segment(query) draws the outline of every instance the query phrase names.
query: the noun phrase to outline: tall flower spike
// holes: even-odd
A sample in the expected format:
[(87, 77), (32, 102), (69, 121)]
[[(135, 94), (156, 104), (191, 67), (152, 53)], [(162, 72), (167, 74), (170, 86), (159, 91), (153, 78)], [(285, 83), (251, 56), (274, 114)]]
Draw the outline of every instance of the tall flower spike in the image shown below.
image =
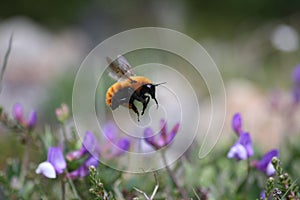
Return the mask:
[(279, 157), (279, 153), (278, 149), (273, 149), (265, 154), (260, 161), (254, 163), (254, 166), (259, 170), (264, 172), (267, 176), (271, 176), (275, 174), (275, 170), (272, 164), (272, 158), (275, 157)]
[(233, 145), (227, 155), (228, 158), (234, 158), (238, 160), (245, 160), (252, 156), (254, 154), (252, 144), (251, 138), (249, 133), (241, 133), (239, 138), (237, 142)]
[(146, 128), (144, 131), (144, 140), (155, 149), (159, 149), (171, 143), (175, 137), (179, 129), (179, 123), (176, 123), (172, 129), (168, 134), (166, 126), (166, 122), (163, 118), (160, 122), (161, 131), (157, 134), (159, 135), (154, 135), (153, 130), (150, 128)]
[(242, 118), (240, 113), (237, 113), (233, 116), (232, 121), (232, 128), (239, 136), (242, 132)]

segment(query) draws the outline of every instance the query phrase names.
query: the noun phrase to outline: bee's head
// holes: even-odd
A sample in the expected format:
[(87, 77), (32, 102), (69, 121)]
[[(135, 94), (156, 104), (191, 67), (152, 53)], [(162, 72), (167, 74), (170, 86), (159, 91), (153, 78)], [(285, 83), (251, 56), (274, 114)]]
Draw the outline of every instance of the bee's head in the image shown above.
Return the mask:
[(147, 93), (151, 96), (151, 98), (155, 100), (156, 104), (158, 104), (158, 103), (156, 99), (155, 94), (156, 87), (162, 84), (164, 84), (167, 82), (163, 82), (165, 83), (153, 84), (150, 83), (143, 85), (143, 92), (144, 94)]

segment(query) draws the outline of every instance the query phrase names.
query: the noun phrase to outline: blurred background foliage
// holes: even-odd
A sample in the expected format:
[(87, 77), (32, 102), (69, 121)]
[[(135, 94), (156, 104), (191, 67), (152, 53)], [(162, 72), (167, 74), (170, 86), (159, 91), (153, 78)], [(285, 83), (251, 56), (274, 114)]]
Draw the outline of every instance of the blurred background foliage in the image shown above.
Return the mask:
[[(34, 1), (14, 0), (12, 1), (3, 1), (0, 10), (2, 19), (4, 19), (19, 15), (23, 16), (27, 16), (40, 23), (53, 28), (59, 28), (71, 25), (81, 25), (87, 23), (91, 23), (90, 18), (102, 20), (106, 19), (107, 21), (114, 20), (110, 27), (118, 28), (122, 27), (127, 29), (136, 26), (161, 26), (161, 21), (160, 16), (161, 12), (166, 14), (171, 13), (176, 18), (178, 14), (184, 16), (180, 20), (190, 31), (192, 35), (209, 37), (216, 36), (222, 37), (226, 36), (230, 38), (235, 34), (237, 27), (244, 24), (249, 31), (258, 26), (273, 20), (279, 20), (299, 14), (300, 3), (296, 0), (281, 1), (279, 0), (272, 1), (268, 0), (262, 1), (257, 0), (253, 1), (243, 2), (236, 0), (232, 0), (220, 2), (216, 0), (210, 1), (202, 1), (192, 0), (182, 1), (178, 0), (172, 1), (171, 0), (161, 1), (156, 0), (152, 1), (147, 0), (143, 1), (134, 0), (128, 1), (117, 1), (91, 0), (84, 1), (76, 0), (71, 2), (51, 1), (45, 0), (38, 2)], [(97, 27), (102, 29), (105, 27)]]
[[(60, 34), (68, 31), (69, 37), (73, 37), (74, 46), (78, 45), (79, 52), (73, 62), (63, 63), (63, 68), (67, 68), (72, 73), (63, 73), (67, 76), (74, 75), (86, 53), (100, 42), (112, 35), (128, 29), (146, 26), (159, 26), (174, 29), (185, 33), (201, 43), (215, 60), (226, 81), (234, 77), (240, 76), (244, 78), (260, 84), (260, 86), (269, 88), (275, 84), (285, 87), (289, 86), (289, 76), (287, 68), (290, 69), (297, 64), (299, 51), (298, 46), (299, 41), (297, 33), (299, 29), (300, 5), (298, 0), (280, 1), (255, 1), (243, 2), (235, 0), (225, 1), (200, 1), (192, 0), (182, 1), (178, 0), (152, 1), (145, 0), (117, 1), (89, 0), (85, 1), (75, 0), (71, 2), (51, 1), (44, 0), (39, 2), (18, 0), (2, 1), (0, 9), (0, 19), (4, 29), (5, 22), (9, 21), (17, 26), (20, 24), (12, 19), (23, 18), (33, 23), (33, 28), (43, 28), (39, 34), (59, 36), (62, 40), (69, 38), (63, 38)], [(287, 25), (295, 43), (287, 50), (280, 49), (272, 40), (275, 30), (281, 25)], [(50, 88), (51, 92), (58, 94), (56, 99), (65, 95), (60, 95), (64, 90), (58, 88), (67, 84), (66, 81)], [(18, 28), (12, 28), (3, 33), (13, 30), (16, 34), (15, 42), (18, 43)], [(2, 33), (1, 39), (3, 45), (8, 36)], [(59, 79), (63, 76), (57, 73), (53, 78)], [(57, 66), (46, 66), (59, 68), (62, 63), (56, 62)], [(60, 100), (70, 102), (70, 99), (63, 98)], [(277, 78), (277, 74), (282, 74), (282, 79)], [(49, 59), (55, 59), (55, 54)], [(77, 41), (83, 41), (79, 45)], [(288, 37), (281, 40), (288, 40)], [(54, 99), (53, 104), (57, 105)], [(34, 66), (25, 66), (29, 68)]]
[[(180, 31), (190, 36), (201, 44), (213, 58), (222, 74), (228, 94), (228, 120), (235, 111), (245, 115), (246, 127), (254, 137), (254, 142), (261, 144), (257, 148), (258, 155), (262, 155), (265, 148), (280, 146), (282, 159), (284, 166), (288, 172), (297, 177), (297, 168), (299, 164), (300, 150), (295, 141), (299, 141), (299, 137), (294, 135), (300, 132), (298, 128), (290, 129), (281, 126), (281, 122), (290, 119), (279, 112), (267, 112), (262, 116), (258, 115), (257, 111), (262, 111), (273, 103), (286, 104), (286, 99), (290, 96), (291, 80), (291, 71), (299, 62), (300, 1), (296, 0), (260, 0), (246, 1), (230, 0), (226, 1), (168, 0), (163, 1), (155, 0), (106, 1), (102, 0), (75, 0), (71, 1), (45, 0), (38, 1), (28, 0), (3, 0), (0, 7), (0, 46), (1, 60), (7, 47), (7, 43), (10, 33), (14, 32), (14, 44), (7, 71), (4, 77), (4, 83), (3, 90), (0, 96), (0, 104), (10, 110), (13, 104), (17, 102), (23, 103), (27, 113), (32, 107), (38, 110), (39, 124), (43, 122), (54, 124), (55, 120), (54, 109), (64, 102), (71, 104), (71, 99), (73, 84), (77, 70), (88, 52), (102, 41), (109, 37), (122, 31), (137, 27), (152, 26), (165, 27)], [(232, 199), (236, 192), (236, 187), (232, 185), (217, 185), (232, 181), (241, 184), (245, 167), (227, 159), (226, 154), (229, 147), (228, 143), (224, 143), (214, 151), (214, 157), (208, 157), (204, 160), (198, 160), (194, 154), (191, 159), (197, 163), (186, 163), (185, 167), (187, 184), (202, 185), (201, 191), (214, 191), (214, 199)], [(14, 146), (17, 142), (13, 134), (1, 129), (0, 142), (1, 149), (0, 168), (5, 168), (2, 164), (10, 157), (21, 158), (21, 148)], [(132, 190), (132, 186), (137, 186), (151, 193), (153, 184), (145, 185), (143, 183), (154, 183), (151, 173), (146, 179), (141, 176), (126, 178), (129, 184), (124, 186), (125, 190)], [(231, 140), (230, 124), (227, 119), (222, 137)], [(254, 189), (256, 193), (248, 192), (256, 197), (263, 180), (251, 180), (255, 183), (259, 182)], [(272, 91), (279, 91), (280, 98), (274, 97)], [(291, 136), (292, 140), (284, 140), (285, 136)], [(49, 180), (43, 180), (43, 184), (48, 185)], [(163, 181), (169, 181), (163, 179), (161, 185), (168, 185)], [(296, 124), (298, 119), (299, 111), (295, 118)], [(131, 58), (132, 63), (138, 62)], [(44, 126), (39, 128), (44, 131)], [(232, 171), (225, 169), (237, 169)], [(246, 93), (252, 94), (247, 97)]]

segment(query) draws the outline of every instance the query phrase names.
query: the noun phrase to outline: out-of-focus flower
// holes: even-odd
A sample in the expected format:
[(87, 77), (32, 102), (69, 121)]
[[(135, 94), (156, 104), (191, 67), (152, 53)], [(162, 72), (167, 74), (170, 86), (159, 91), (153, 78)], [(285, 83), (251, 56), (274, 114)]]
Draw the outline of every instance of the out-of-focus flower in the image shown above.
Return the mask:
[(299, 103), (300, 101), (300, 64), (298, 65), (294, 68), (294, 69), (292, 73), (292, 77), (293, 85), (292, 91), (293, 97), (295, 103)]
[(71, 161), (82, 158), (83, 156), (87, 156), (87, 157), (83, 163), (75, 170), (69, 173), (70, 178), (81, 178), (89, 174), (89, 167), (92, 165), (96, 167), (97, 167), (99, 163), (100, 149), (97, 139), (91, 131), (86, 131), (82, 145), (82, 147), (78, 150), (76, 150), (67, 154), (66, 156), (67, 160)]
[(48, 150), (48, 154), (47, 161), (40, 163), (37, 169), (36, 168), (36, 173), (39, 174), (41, 173), (48, 178), (56, 178), (56, 175), (59, 174), (63, 173), (63, 172), (67, 165), (62, 152), (60, 148), (58, 147), (50, 147)]
[(85, 155), (89, 154), (92, 155), (98, 155), (100, 152), (99, 145), (97, 139), (91, 131), (86, 131), (82, 145), (80, 149), (71, 152), (66, 155), (67, 160), (72, 161), (78, 159), (79, 159)]
[(286, 24), (279, 24), (274, 30), (272, 34), (271, 40), (271, 44), (277, 49), (282, 51), (289, 52), (296, 51), (299, 47), (299, 39), (298, 34), (294, 27), (291, 26)]
[(29, 115), (28, 119), (26, 120), (24, 117), (23, 108), (21, 104), (17, 103), (16, 103), (13, 108), (13, 116), (18, 123), (24, 127), (29, 129), (33, 129), (36, 124), (37, 120), (37, 113), (36, 111), (32, 111)]
[(87, 176), (89, 173), (89, 167), (92, 166), (97, 167), (99, 163), (99, 158), (95, 156), (90, 156), (90, 157), (86, 159), (80, 167), (73, 171), (69, 173), (70, 178), (74, 179), (75, 178), (81, 178)]
[(275, 174), (276, 171), (275, 170), (272, 163), (272, 158), (275, 157), (279, 157), (279, 150), (277, 149), (273, 149), (265, 154), (260, 161), (254, 161), (254, 163), (253, 165), (259, 170), (264, 172), (267, 176), (271, 176)]
[(13, 116), (18, 122), (22, 124), (24, 120), (23, 113), (23, 108), (21, 104), (17, 103), (16, 103), (13, 108)]
[(169, 133), (167, 133), (166, 122), (164, 119), (161, 119), (160, 124), (160, 131), (157, 135), (154, 135), (153, 129), (149, 127), (144, 130), (144, 138), (146, 142), (156, 149), (159, 149), (171, 143), (174, 138), (176, 135), (179, 129), (179, 123), (176, 123), (172, 129)]
[[(99, 163), (99, 158), (103, 156), (104, 157), (110, 159), (114, 158), (121, 155), (130, 148), (130, 143), (128, 139), (124, 138), (117, 138), (117, 129), (113, 123), (109, 123), (104, 126), (103, 132), (104, 130), (104, 135), (107, 141), (101, 147), (97, 140), (97, 139), (91, 131), (86, 131), (82, 145), (82, 147), (78, 150), (72, 151), (66, 155), (67, 161), (71, 161), (79, 159), (85, 156), (87, 157), (83, 163), (75, 170), (69, 173), (70, 178), (81, 178), (89, 174), (89, 167), (92, 166), (97, 167)], [(116, 147), (113, 146), (116, 145)]]
[(232, 146), (227, 155), (228, 158), (234, 158), (238, 160), (245, 160), (252, 156), (254, 153), (253, 149), (252, 144), (251, 138), (249, 133), (241, 133), (237, 142)]
[(29, 116), (27, 123), (27, 128), (31, 129), (35, 126), (37, 119), (37, 112), (36, 111), (32, 111)]
[(68, 119), (69, 115), (69, 107), (66, 105), (68, 104), (62, 103), (60, 107), (55, 110), (56, 117), (59, 122), (63, 123)]
[(111, 159), (117, 156), (123, 155), (125, 152), (129, 150), (130, 146), (130, 141), (128, 138), (124, 137), (118, 137), (118, 130), (114, 123), (108, 122), (110, 123), (105, 124), (105, 125), (103, 128), (104, 139), (107, 141), (101, 148), (101, 155), (108, 159)]
[(260, 194), (260, 199), (265, 199), (266, 198), (265, 195), (265, 190), (263, 190)]
[(242, 132), (242, 118), (240, 113), (237, 113), (233, 116), (232, 121), (232, 128), (239, 136)]

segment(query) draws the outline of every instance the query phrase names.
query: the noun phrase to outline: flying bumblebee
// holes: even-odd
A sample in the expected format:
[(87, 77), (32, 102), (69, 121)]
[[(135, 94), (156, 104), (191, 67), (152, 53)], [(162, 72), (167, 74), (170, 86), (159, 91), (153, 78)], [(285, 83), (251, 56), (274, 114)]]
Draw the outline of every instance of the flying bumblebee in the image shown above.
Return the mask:
[(146, 109), (151, 97), (155, 102), (158, 109), (158, 102), (155, 96), (155, 90), (157, 86), (164, 83), (157, 84), (153, 84), (148, 78), (141, 76), (136, 76), (132, 70), (132, 67), (124, 57), (119, 55), (115, 61), (112, 61), (109, 57), (106, 58), (109, 65), (109, 76), (118, 81), (108, 88), (106, 95), (106, 104), (114, 110), (121, 105), (133, 110), (137, 114), (138, 120), (140, 115), (138, 110), (133, 101), (138, 101), (142, 103), (143, 107), (141, 114), (142, 116)]

